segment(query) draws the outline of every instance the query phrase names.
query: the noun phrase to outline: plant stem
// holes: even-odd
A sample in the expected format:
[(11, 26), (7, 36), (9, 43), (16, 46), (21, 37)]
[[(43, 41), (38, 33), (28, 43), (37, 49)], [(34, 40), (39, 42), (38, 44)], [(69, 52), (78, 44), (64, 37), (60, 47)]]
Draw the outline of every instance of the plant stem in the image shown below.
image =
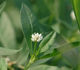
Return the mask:
[[(27, 70), (30, 66), (31, 65), (33, 64), (36, 59), (36, 56), (32, 54), (31, 57), (30, 61), (29, 62), (25, 68), (24, 70)], [(35, 42), (34, 47), (34, 52), (36, 55), (36, 50), (37, 42)]]
[(35, 60), (36, 57), (34, 55), (30, 60), (28, 64), (25, 68), (24, 70), (27, 70), (30, 66)]
[(24, 70), (27, 70), (31, 64), (32, 63), (28, 63), (28, 64)]
[(37, 41), (36, 43), (35, 41), (34, 50), (34, 54), (36, 51)]

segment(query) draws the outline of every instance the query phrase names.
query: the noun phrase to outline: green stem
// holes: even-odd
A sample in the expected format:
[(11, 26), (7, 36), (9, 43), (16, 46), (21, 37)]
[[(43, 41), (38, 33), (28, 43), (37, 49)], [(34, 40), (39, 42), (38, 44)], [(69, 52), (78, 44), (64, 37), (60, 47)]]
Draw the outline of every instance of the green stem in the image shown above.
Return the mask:
[[(33, 64), (36, 59), (36, 56), (32, 54), (31, 53), (31, 58), (29, 62), (25, 68), (24, 70), (26, 70)], [(34, 47), (34, 52), (37, 56), (36, 52), (37, 54), (36, 50), (37, 42), (35, 42)]]
[(27, 70), (31, 64), (32, 63), (28, 63), (28, 64), (24, 70)]
[(27, 70), (30, 66), (31, 65), (32, 65), (36, 58), (34, 55), (30, 60), (27, 66), (26, 66), (24, 70)]
[(36, 43), (35, 41), (34, 50), (34, 54), (36, 51), (37, 41)]

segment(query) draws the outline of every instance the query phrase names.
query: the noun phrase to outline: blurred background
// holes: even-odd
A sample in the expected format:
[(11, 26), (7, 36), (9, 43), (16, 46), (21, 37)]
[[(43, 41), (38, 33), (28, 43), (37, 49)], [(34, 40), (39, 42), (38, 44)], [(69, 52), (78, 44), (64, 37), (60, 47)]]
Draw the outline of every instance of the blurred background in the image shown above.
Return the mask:
[[(80, 40), (80, 33), (78, 29), (78, 27), (75, 16), (73, 10), (72, 5), (70, 0), (0, 0), (0, 4), (1, 4), (5, 1), (7, 2), (3, 13), (2, 16), (3, 14), (3, 19), (2, 19), (4, 24), (0, 24), (0, 30), (3, 35), (1, 36), (3, 36), (5, 41), (6, 41), (8, 45), (6, 46), (5, 42), (0, 38), (1, 39), (0, 42), (0, 46), (2, 46), (14, 49), (18, 49), (23, 46), (24, 42), (23, 43), (24, 39), (24, 38), (21, 28), (20, 11), (22, 3), (25, 3), (34, 13), (38, 19), (40, 23), (47, 26), (53, 30), (54, 30), (62, 36), (64, 38), (59, 37), (58, 39), (57, 37), (57, 42), (58, 40), (60, 45), (71, 42)], [(65, 70), (70, 70), (68, 69), (67, 68), (73, 68), (77, 64), (79, 55), (78, 54), (78, 48), (71, 50), (61, 55), (59, 55), (54, 58), (53, 58), (45, 63), (43, 64), (52, 65), (50, 66), (66, 67), (66, 68)], [(28, 54), (25, 53), (27, 53), (25, 49), (25, 52), (21, 51), (18, 55), (14, 55), (14, 59), (13, 56), (10, 56), (10, 57), (13, 62), (16, 58), (16, 62), (17, 61), (19, 65), (23, 65), (26, 59), (27, 58), (23, 56)], [(20, 59), (24, 59), (24, 61), (22, 60)], [(75, 70), (77, 70), (76, 68)], [(19, 56), (20, 55), (22, 56)]]

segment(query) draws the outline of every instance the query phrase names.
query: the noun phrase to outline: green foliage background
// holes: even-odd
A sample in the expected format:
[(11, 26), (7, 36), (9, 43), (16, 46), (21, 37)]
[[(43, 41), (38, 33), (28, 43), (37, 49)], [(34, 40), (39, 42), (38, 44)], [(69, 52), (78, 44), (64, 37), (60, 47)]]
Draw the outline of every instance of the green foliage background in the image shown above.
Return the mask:
[[(3, 12), (2, 13), (0, 9), (0, 17), (2, 14), (2, 18), (0, 20), (0, 44), (1, 48), (3, 47), (8, 48), (8, 50), (9, 52), (9, 49), (13, 49), (11, 54), (13, 54), (19, 51), (21, 51), (20, 52), (14, 55), (7, 57), (10, 57), (11, 61), (16, 61), (17, 63), (17, 64), (12, 66), (13, 69), (14, 67), (14, 70), (20, 70), (18, 66), (20, 65), (24, 66), (25, 65), (25, 61), (28, 60), (29, 53), (22, 30), (21, 26), (20, 11), (23, 2), (24, 3), (31, 9), (31, 10), (35, 15), (39, 21), (40, 28), (41, 28), (43, 32), (43, 36), (44, 36), (50, 32), (52, 31), (56, 31), (57, 33), (57, 35), (55, 41), (55, 45), (53, 46), (60, 46), (64, 48), (59, 48), (58, 50), (62, 52), (58, 55), (54, 57), (51, 57), (55, 55), (51, 55), (50, 56), (50, 58), (47, 58), (49, 56), (49, 55), (44, 56), (46, 57), (46, 58), (42, 57), (44, 59), (37, 61), (31, 66), (33, 66), (37, 65), (39, 66), (33, 67), (31, 67), (33, 68), (28, 70), (32, 70), (34, 68), (34, 70), (38, 70), (38, 69), (42, 68), (42, 70), (78, 70), (80, 69), (79, 62), (79, 56), (80, 52), (79, 48), (80, 34), (78, 26), (77, 22), (78, 21), (78, 22), (80, 21), (79, 18), (80, 16), (78, 15), (79, 13), (79, 8), (76, 7), (78, 2), (78, 0), (74, 1), (76, 0), (6, 0), (6, 6), (5, 7)], [(76, 18), (77, 16), (77, 21), (76, 20), (72, 20), (70, 15), (72, 10), (75, 10)], [(5, 0), (0, 0), (0, 4), (2, 4)], [(72, 47), (74, 47), (77, 46), (77, 48), (72, 49)], [(66, 51), (66, 49), (70, 49), (71, 47), (71, 50)], [(22, 48), (22, 51), (18, 50), (18, 49)], [(6, 55), (10, 54), (6, 52)], [(74, 4), (75, 8), (71, 6), (73, 6)], [(35, 29), (36, 32), (38, 29)], [(43, 64), (42, 65), (38, 65), (39, 64)], [(53, 52), (57, 53), (56, 51)], [(27, 21), (26, 19), (25, 23)], [(49, 52), (50, 54), (51, 54), (51, 52)], [(2, 58), (0, 59), (1, 61), (2, 59)], [(37, 28), (37, 26), (35, 27)], [(50, 51), (52, 51), (51, 49)], [(5, 57), (4, 55), (3, 57)], [(4, 59), (3, 60), (4, 62)], [(4, 65), (5, 67), (5, 64)]]

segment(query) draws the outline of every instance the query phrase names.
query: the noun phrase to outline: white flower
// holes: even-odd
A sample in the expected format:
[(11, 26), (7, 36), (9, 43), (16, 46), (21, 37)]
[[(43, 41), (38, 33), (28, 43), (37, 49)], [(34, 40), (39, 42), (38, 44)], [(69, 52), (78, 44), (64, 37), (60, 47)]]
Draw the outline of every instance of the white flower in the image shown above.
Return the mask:
[(73, 9), (71, 12), (71, 16), (72, 20), (76, 20), (76, 19)]
[(33, 33), (35, 34), (32, 34), (32, 36), (31, 40), (34, 42), (40, 42), (43, 38), (42, 34), (37, 33)]

